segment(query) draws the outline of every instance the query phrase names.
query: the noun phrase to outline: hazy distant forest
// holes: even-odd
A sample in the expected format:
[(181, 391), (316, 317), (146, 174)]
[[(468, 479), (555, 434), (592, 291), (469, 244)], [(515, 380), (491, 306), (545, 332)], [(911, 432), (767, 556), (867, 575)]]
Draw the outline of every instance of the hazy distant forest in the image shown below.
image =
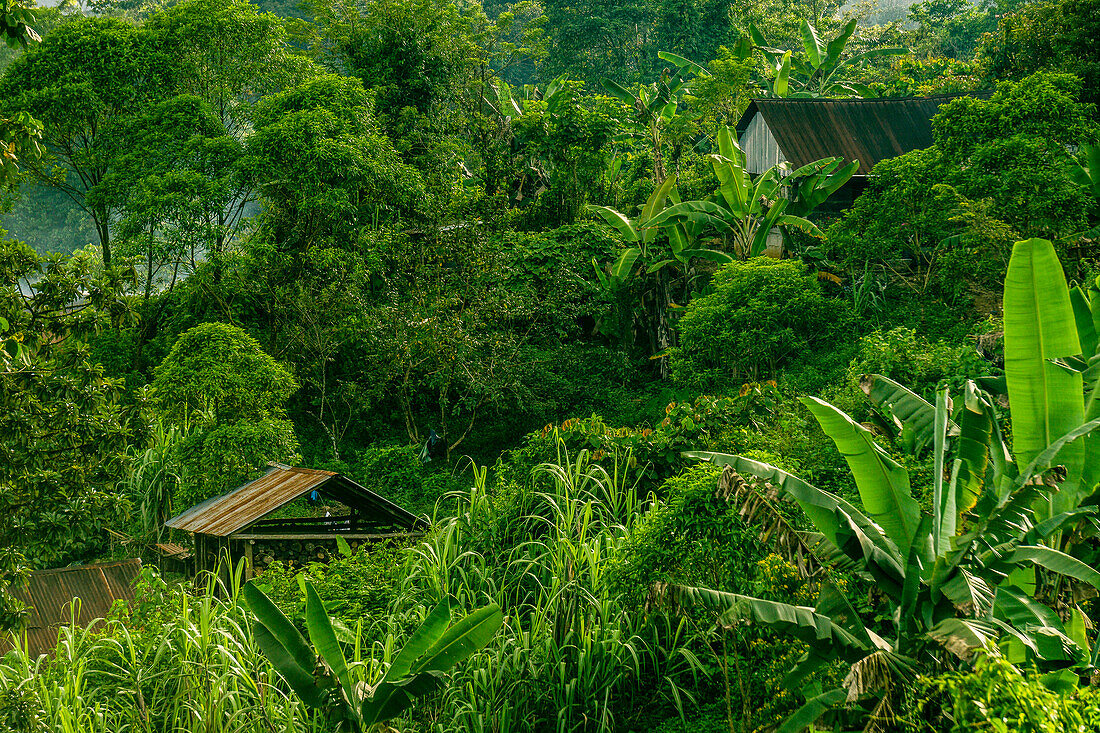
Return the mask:
[[(411, 733), (871, 731), (1041, 733), (1100, 729), (1100, 0), (924, 0), (915, 4), (810, 0), (300, 0), (65, 0), (52, 8), (0, 2), (0, 229), (0, 730), (24, 733), (406, 731)], [(890, 110), (898, 99), (938, 96), (930, 143), (864, 169), (842, 155), (757, 167), (738, 126), (747, 109)], [(228, 538), (165, 526), (177, 515), (265, 474), (269, 463), (340, 473), (359, 494), (296, 493), (256, 527), (330, 527), (362, 497), (407, 511), (399, 531), (298, 542), (287, 557)], [(132, 558), (144, 561), (136, 585), (92, 624), (48, 572)], [(29, 640), (51, 613), (50, 646), (40, 657)], [(843, 142), (858, 145), (894, 133), (867, 127)], [(26, 600), (37, 582), (54, 589), (46, 600)]]

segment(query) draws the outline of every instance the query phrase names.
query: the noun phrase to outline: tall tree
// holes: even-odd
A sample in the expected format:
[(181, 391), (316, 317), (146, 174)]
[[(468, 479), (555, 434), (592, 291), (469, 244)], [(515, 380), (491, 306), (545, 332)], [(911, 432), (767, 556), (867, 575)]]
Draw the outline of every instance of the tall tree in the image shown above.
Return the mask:
[(130, 432), (127, 411), (121, 406), (122, 384), (104, 376), (102, 368), (93, 364), (81, 337), (113, 317), (116, 325), (127, 310), (117, 296), (125, 282), (117, 271), (100, 269), (87, 257), (42, 259), (0, 229), (0, 503), (0, 623), (0, 629), (12, 628), (19, 620), (19, 610), (4, 590), (31, 569), (84, 558), (89, 548), (99, 545), (101, 528), (117, 516), (119, 500), (113, 484), (125, 467), (125, 449)]
[(132, 118), (162, 94), (167, 81), (160, 53), (146, 30), (118, 19), (79, 17), (62, 23), (42, 42), (12, 62), (0, 82), (0, 114), (29, 113), (42, 122), (46, 155), (40, 160), (25, 160), (25, 169), (37, 179), (65, 192), (94, 222), (105, 266), (111, 263), (111, 225), (120, 203), (108, 197), (89, 197), (126, 150), (125, 130)]

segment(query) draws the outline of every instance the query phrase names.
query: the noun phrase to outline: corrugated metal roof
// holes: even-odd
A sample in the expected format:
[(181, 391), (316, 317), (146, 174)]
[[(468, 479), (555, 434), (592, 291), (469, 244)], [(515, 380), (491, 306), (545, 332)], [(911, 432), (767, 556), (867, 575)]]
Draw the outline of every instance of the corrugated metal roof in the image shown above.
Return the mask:
[(27, 586), (12, 588), (12, 594), (30, 608), (24, 627), (30, 656), (52, 652), (56, 646), (59, 628), (71, 622), (71, 605), (74, 598), (80, 598), (77, 622), (80, 626), (88, 626), (94, 619), (106, 617), (115, 600), (132, 600), (134, 596), (133, 584), (140, 574), (142, 565), (139, 558), (115, 562), (37, 571), (32, 573)]
[(978, 92), (968, 95), (941, 95), (919, 98), (853, 99), (757, 99), (752, 101), (736, 127), (742, 133), (756, 114), (761, 114), (784, 156), (794, 168), (828, 157), (841, 157), (847, 161), (858, 160), (860, 164), (857, 175), (867, 175), (878, 161), (895, 157), (913, 150), (927, 148), (933, 144), (931, 120), (943, 104), (961, 96), (988, 97), (992, 92)]
[(168, 520), (166, 526), (184, 531), (226, 537), (265, 517), (286, 504), (315, 490), (352, 508), (379, 518), (383, 522), (406, 528), (419, 527), (422, 523), (415, 516), (392, 502), (339, 474), (320, 470), (270, 464), (264, 475), (226, 494), (207, 500)]

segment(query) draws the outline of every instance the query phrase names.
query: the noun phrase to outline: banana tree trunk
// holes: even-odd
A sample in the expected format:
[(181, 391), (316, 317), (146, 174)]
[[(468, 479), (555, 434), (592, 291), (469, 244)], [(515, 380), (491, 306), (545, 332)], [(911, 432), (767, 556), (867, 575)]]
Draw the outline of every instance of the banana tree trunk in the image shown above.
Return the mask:
[(672, 346), (672, 332), (668, 317), (668, 307), (671, 300), (668, 267), (658, 270), (653, 314), (654, 318), (655, 354), (663, 355), (656, 359), (656, 364), (659, 377), (663, 380), (669, 377), (669, 360), (666, 354), (667, 350)]

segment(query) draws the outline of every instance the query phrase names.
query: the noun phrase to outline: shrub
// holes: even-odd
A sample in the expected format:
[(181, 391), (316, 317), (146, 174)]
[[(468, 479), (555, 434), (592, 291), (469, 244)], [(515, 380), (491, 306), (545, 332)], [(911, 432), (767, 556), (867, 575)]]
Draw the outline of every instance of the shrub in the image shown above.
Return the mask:
[(936, 388), (943, 385), (951, 386), (956, 393), (968, 379), (989, 374), (993, 367), (981, 357), (973, 346), (968, 344), (956, 345), (928, 340), (909, 328), (899, 327), (885, 332), (877, 331), (860, 339), (858, 352), (847, 367), (849, 384), (857, 385), (863, 374), (880, 374), (897, 381), (927, 398), (933, 398)]
[[(408, 547), (395, 542), (386, 542), (369, 547), (362, 547), (354, 554), (337, 557), (327, 563), (311, 563), (303, 571), (314, 585), (330, 613), (342, 621), (353, 624), (361, 619), (367, 626), (387, 620), (390, 605), (396, 596), (404, 574), (403, 569)], [(269, 566), (257, 580), (257, 584), (278, 606), (292, 618), (303, 618), (305, 603), (296, 578), (300, 571), (292, 569), (277, 561)]]
[[(1100, 689), (1091, 686), (1073, 689), (1070, 693), (1053, 690), (1044, 685), (1044, 678), (1034, 674), (1025, 674), (994, 649), (978, 657), (972, 670), (947, 674), (939, 678), (922, 680), (932, 699), (936, 692), (945, 699), (939, 701), (953, 723), (949, 729), (953, 733), (981, 730), (1020, 733), (1061, 733), (1069, 731), (1094, 731), (1100, 729)], [(925, 699), (919, 716), (927, 720), (931, 700)]]
[(680, 347), (673, 350), (670, 361), (676, 383), (700, 389), (720, 391), (750, 380), (757, 381), (771, 377), (794, 360), (805, 358), (807, 352), (820, 348), (833, 348), (833, 343), (852, 321), (847, 304), (825, 297), (815, 276), (804, 270), (800, 261), (759, 258), (725, 265), (715, 274), (712, 292), (691, 301), (680, 323)]
[(417, 515), (432, 515), (437, 501), (450, 491), (466, 488), (468, 484), (454, 475), (455, 464), (423, 463), (420, 458), (421, 447), (404, 444), (382, 444), (370, 446), (354, 456), (345, 469), (340, 469), (350, 478)]

